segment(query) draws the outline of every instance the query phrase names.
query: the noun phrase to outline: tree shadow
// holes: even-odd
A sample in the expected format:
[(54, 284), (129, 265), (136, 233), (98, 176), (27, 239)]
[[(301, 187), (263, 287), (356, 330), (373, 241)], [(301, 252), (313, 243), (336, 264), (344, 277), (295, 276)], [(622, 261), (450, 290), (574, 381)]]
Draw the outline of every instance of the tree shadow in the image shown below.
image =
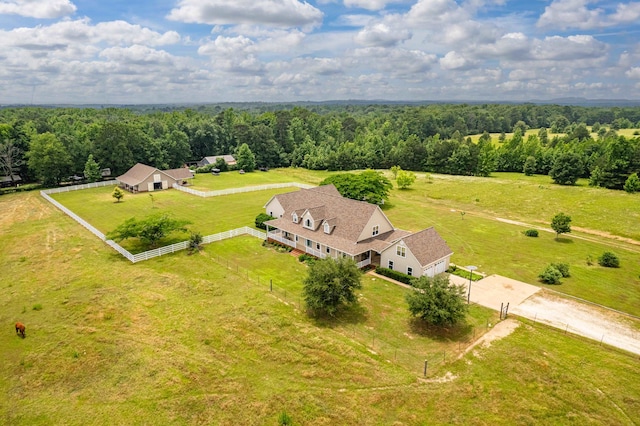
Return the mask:
[(409, 327), (412, 333), (441, 342), (464, 341), (468, 340), (473, 331), (473, 326), (466, 321), (462, 321), (450, 326), (438, 326), (430, 324), (419, 318), (411, 318), (409, 321)]
[(574, 240), (570, 238), (557, 237), (556, 239), (555, 237), (555, 241), (559, 243), (566, 244), (573, 244), (574, 242)]
[(307, 313), (313, 321), (316, 326), (324, 328), (333, 328), (337, 326), (351, 325), (365, 323), (368, 319), (368, 312), (363, 306), (358, 303), (355, 303), (350, 305), (345, 305), (339, 308), (337, 312), (332, 316), (322, 312), (307, 312)]

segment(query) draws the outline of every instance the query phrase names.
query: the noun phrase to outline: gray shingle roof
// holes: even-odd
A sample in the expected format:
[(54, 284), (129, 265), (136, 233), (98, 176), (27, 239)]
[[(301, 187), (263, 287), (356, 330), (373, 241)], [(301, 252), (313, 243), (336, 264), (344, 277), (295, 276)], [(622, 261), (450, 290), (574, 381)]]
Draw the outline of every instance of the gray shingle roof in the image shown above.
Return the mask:
[(452, 251), (446, 243), (433, 227), (431, 227), (407, 236), (402, 239), (412, 253), (423, 267), (428, 265), (453, 253)]
[(158, 169), (141, 163), (137, 163), (124, 174), (116, 178), (118, 181), (128, 185), (133, 186), (137, 185), (142, 182), (152, 174), (158, 171)]

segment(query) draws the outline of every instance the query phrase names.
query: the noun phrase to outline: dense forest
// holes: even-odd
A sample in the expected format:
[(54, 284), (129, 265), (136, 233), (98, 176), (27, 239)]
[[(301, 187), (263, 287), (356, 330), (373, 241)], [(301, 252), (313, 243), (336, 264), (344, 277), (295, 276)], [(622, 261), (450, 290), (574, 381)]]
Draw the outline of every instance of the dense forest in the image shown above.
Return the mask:
[(0, 110), (0, 174), (11, 183), (11, 178), (19, 176), (22, 182), (39, 182), (48, 186), (63, 184), (72, 176), (86, 177), (87, 169), (110, 168), (113, 176), (122, 174), (138, 161), (160, 168), (174, 168), (206, 156), (236, 153), (245, 143), (255, 157), (256, 165), (264, 167), (298, 166), (313, 169), (346, 170), (398, 166), (406, 170), (465, 175), (487, 176), (496, 171), (522, 172), (528, 174), (550, 174), (557, 183), (571, 184), (581, 177), (590, 178), (591, 185), (622, 189), (633, 174), (640, 172), (640, 138), (637, 132), (623, 136), (620, 129), (640, 129), (640, 107), (588, 107), (526, 104), (514, 105), (491, 104), (477, 105), (324, 105), (275, 109), (268, 103), (245, 109), (209, 106), (160, 111), (122, 108), (6, 108)]

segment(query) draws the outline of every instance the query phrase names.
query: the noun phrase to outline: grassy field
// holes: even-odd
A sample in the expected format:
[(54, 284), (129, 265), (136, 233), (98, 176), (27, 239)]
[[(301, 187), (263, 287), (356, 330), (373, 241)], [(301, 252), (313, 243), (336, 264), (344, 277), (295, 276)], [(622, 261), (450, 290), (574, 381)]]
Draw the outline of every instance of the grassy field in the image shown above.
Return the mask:
[[(637, 137), (640, 133), (640, 129), (620, 129), (615, 131), (618, 135), (623, 136), (630, 138)], [(490, 133), (491, 139), (493, 144), (496, 145), (500, 144), (499, 138), (502, 133)], [(537, 136), (540, 129), (529, 129), (525, 132), (524, 139), (531, 135), (535, 135)], [(547, 129), (549, 138), (552, 138), (556, 136), (561, 137), (565, 136), (565, 133), (551, 133), (550, 129)], [(477, 143), (482, 135), (480, 133), (475, 135), (470, 135), (469, 138), (475, 143)], [(512, 138), (514, 134), (512, 133), (505, 133), (505, 138), (508, 139)], [(597, 139), (598, 137), (597, 133), (591, 133), (592, 139)]]
[[(475, 264), (486, 274), (496, 273), (534, 284), (547, 264), (554, 262), (569, 263), (572, 276), (552, 289), (640, 316), (640, 247), (594, 234), (603, 232), (640, 240), (640, 210), (636, 208), (638, 197), (624, 192), (580, 186), (572, 187), (553, 185), (547, 176), (524, 176), (519, 174), (499, 173), (495, 177), (485, 178), (419, 174), (416, 182), (410, 190), (394, 190), (384, 210), (394, 225), (413, 232), (433, 225), (454, 251), (453, 262), (460, 265)], [(220, 197), (202, 198), (175, 191), (164, 191), (153, 194), (153, 202), (148, 194), (127, 194), (122, 203), (113, 203), (110, 187), (56, 194), (55, 198), (105, 233), (129, 217), (139, 217), (158, 212), (170, 212), (174, 217), (193, 221), (190, 228), (206, 235), (251, 224), (271, 195), (293, 189), (272, 190)], [(539, 238), (525, 237), (522, 233), (527, 227), (501, 222), (497, 218), (526, 222), (535, 226), (547, 227), (553, 215), (561, 210), (573, 217), (573, 229), (583, 228), (593, 233), (589, 234), (575, 232), (556, 240), (553, 233), (541, 232)], [(313, 172), (302, 169), (272, 170), (258, 175), (283, 176), (282, 181), (296, 181), (317, 184), (330, 174), (323, 172)], [(615, 251), (623, 266), (617, 270), (597, 266), (597, 257), (607, 250)], [(246, 176), (233, 174), (217, 176), (203, 175), (203, 181), (217, 181), (230, 186)], [(146, 249), (136, 240), (125, 240), (121, 244), (133, 253)], [(164, 242), (168, 244), (187, 239), (187, 234), (176, 234)]]
[[(299, 311), (300, 283), (306, 269), (294, 257), (263, 248), (258, 240), (244, 237), (210, 245), (200, 254), (189, 256), (183, 252), (132, 265), (34, 193), (0, 196), (0, 282), (0, 321), (6, 327), (0, 338), (0, 423), (9, 425), (164, 424), (277, 424), (278, 416), (286, 410), (296, 425), (484, 424), (632, 424), (640, 419), (640, 383), (631, 372), (637, 369), (638, 359), (543, 327), (523, 324), (512, 335), (455, 359), (468, 342), (487, 330), (486, 322), (495, 322), (495, 314), (475, 307), (467, 325), (444, 333), (422, 328), (410, 321), (403, 305), (404, 290), (381, 280), (366, 279), (360, 296), (361, 306), (338, 323), (317, 322)], [(15, 337), (12, 325), (17, 319), (27, 323), (27, 339)], [(422, 380), (423, 359), (430, 360), (427, 381)], [(274, 280), (274, 293), (268, 291), (268, 279)]]
[(223, 172), (216, 177), (209, 173), (199, 174), (195, 174), (195, 179), (190, 181), (192, 189), (203, 191), (211, 191), (232, 188), (292, 182), (296, 181), (292, 176), (277, 170), (274, 172), (263, 172), (257, 171), (249, 173), (241, 174), (237, 171)]

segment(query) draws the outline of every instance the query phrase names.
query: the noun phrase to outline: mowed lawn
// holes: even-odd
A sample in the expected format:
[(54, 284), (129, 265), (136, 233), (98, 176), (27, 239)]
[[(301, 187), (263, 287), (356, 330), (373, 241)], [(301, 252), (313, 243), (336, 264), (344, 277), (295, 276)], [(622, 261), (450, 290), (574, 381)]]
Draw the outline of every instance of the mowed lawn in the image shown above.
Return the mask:
[(241, 174), (237, 171), (222, 172), (217, 177), (209, 173), (204, 173), (194, 174), (195, 178), (190, 181), (190, 188), (202, 191), (212, 191), (233, 188), (284, 183), (291, 182), (296, 182), (295, 177), (283, 171), (283, 169), (276, 169), (266, 172), (256, 171), (249, 173)]
[[(469, 338), (486, 330), (486, 322), (495, 322), (495, 314), (476, 307), (467, 325), (454, 330), (429, 330), (411, 322), (404, 303), (405, 289), (367, 277), (359, 294), (361, 307), (337, 322), (315, 321), (299, 309), (298, 301), (306, 268), (290, 255), (263, 248), (258, 239), (243, 237), (209, 245), (199, 254), (178, 253), (132, 265), (34, 193), (0, 196), (0, 247), (0, 320), (6, 327), (0, 338), (0, 418), (5, 425), (212, 424), (276, 424), (281, 413), (287, 412), (295, 424), (314, 425), (467, 424), (629, 424), (637, 421), (640, 410), (640, 383), (631, 372), (637, 369), (638, 358), (540, 326), (524, 323), (510, 336), (479, 347), (457, 360), (458, 348), (464, 350)], [(12, 325), (17, 319), (27, 324), (27, 339), (16, 337)], [(424, 359), (430, 360), (426, 381), (422, 369)], [(269, 292), (268, 279), (273, 279), (274, 293)]]
[[(166, 214), (175, 219), (189, 221), (188, 230), (209, 235), (245, 226), (254, 226), (256, 216), (264, 211), (264, 205), (274, 194), (298, 190), (294, 187), (204, 198), (173, 190), (133, 194), (127, 192), (121, 202), (117, 203), (111, 195), (114, 187), (105, 187), (55, 194), (51, 196), (105, 234), (113, 230), (119, 225), (129, 218), (143, 219), (151, 215)], [(128, 250), (135, 253), (148, 249), (136, 239), (123, 240), (120, 244)], [(177, 232), (162, 240), (161, 245), (167, 245), (188, 239), (190, 234)]]
[[(546, 287), (640, 316), (640, 247), (586, 233), (590, 240), (575, 238), (582, 233), (564, 235), (557, 241), (554, 234), (541, 231), (538, 238), (525, 237), (521, 232), (528, 228), (501, 222), (497, 218), (520, 221), (547, 228), (552, 216), (561, 210), (573, 217), (572, 227), (636, 237), (640, 231), (640, 209), (634, 208), (640, 196), (623, 192), (579, 186), (573, 187), (553, 185), (547, 176), (526, 177), (520, 174), (497, 173), (491, 179), (441, 175), (427, 175), (419, 173), (415, 184), (408, 190), (394, 189), (384, 211), (396, 227), (414, 231), (434, 226), (454, 251), (453, 262), (459, 265), (477, 265), (483, 273), (495, 273)], [(207, 235), (243, 226), (252, 226), (255, 218), (272, 195), (298, 189), (288, 188), (217, 197), (203, 198), (171, 190), (147, 194), (126, 194), (122, 203), (114, 203), (110, 187), (57, 194), (53, 196), (102, 231), (107, 232), (129, 217), (141, 217), (166, 211), (176, 218), (190, 220), (189, 229)], [(282, 177), (281, 182), (292, 181), (317, 184), (331, 173), (298, 169), (278, 169), (257, 175)], [(560, 286), (547, 286), (538, 282), (538, 276), (548, 264), (554, 262), (569, 263), (572, 277), (563, 279)], [(600, 267), (596, 259), (607, 249), (618, 254), (622, 268), (613, 269)], [(143, 252), (146, 248), (136, 240), (125, 240), (121, 244), (132, 252)], [(164, 245), (185, 240), (189, 234), (177, 233), (162, 241)], [(230, 185), (250, 174), (241, 175), (233, 173), (226, 182)], [(219, 176), (202, 175), (208, 180), (224, 179), (224, 173)]]

